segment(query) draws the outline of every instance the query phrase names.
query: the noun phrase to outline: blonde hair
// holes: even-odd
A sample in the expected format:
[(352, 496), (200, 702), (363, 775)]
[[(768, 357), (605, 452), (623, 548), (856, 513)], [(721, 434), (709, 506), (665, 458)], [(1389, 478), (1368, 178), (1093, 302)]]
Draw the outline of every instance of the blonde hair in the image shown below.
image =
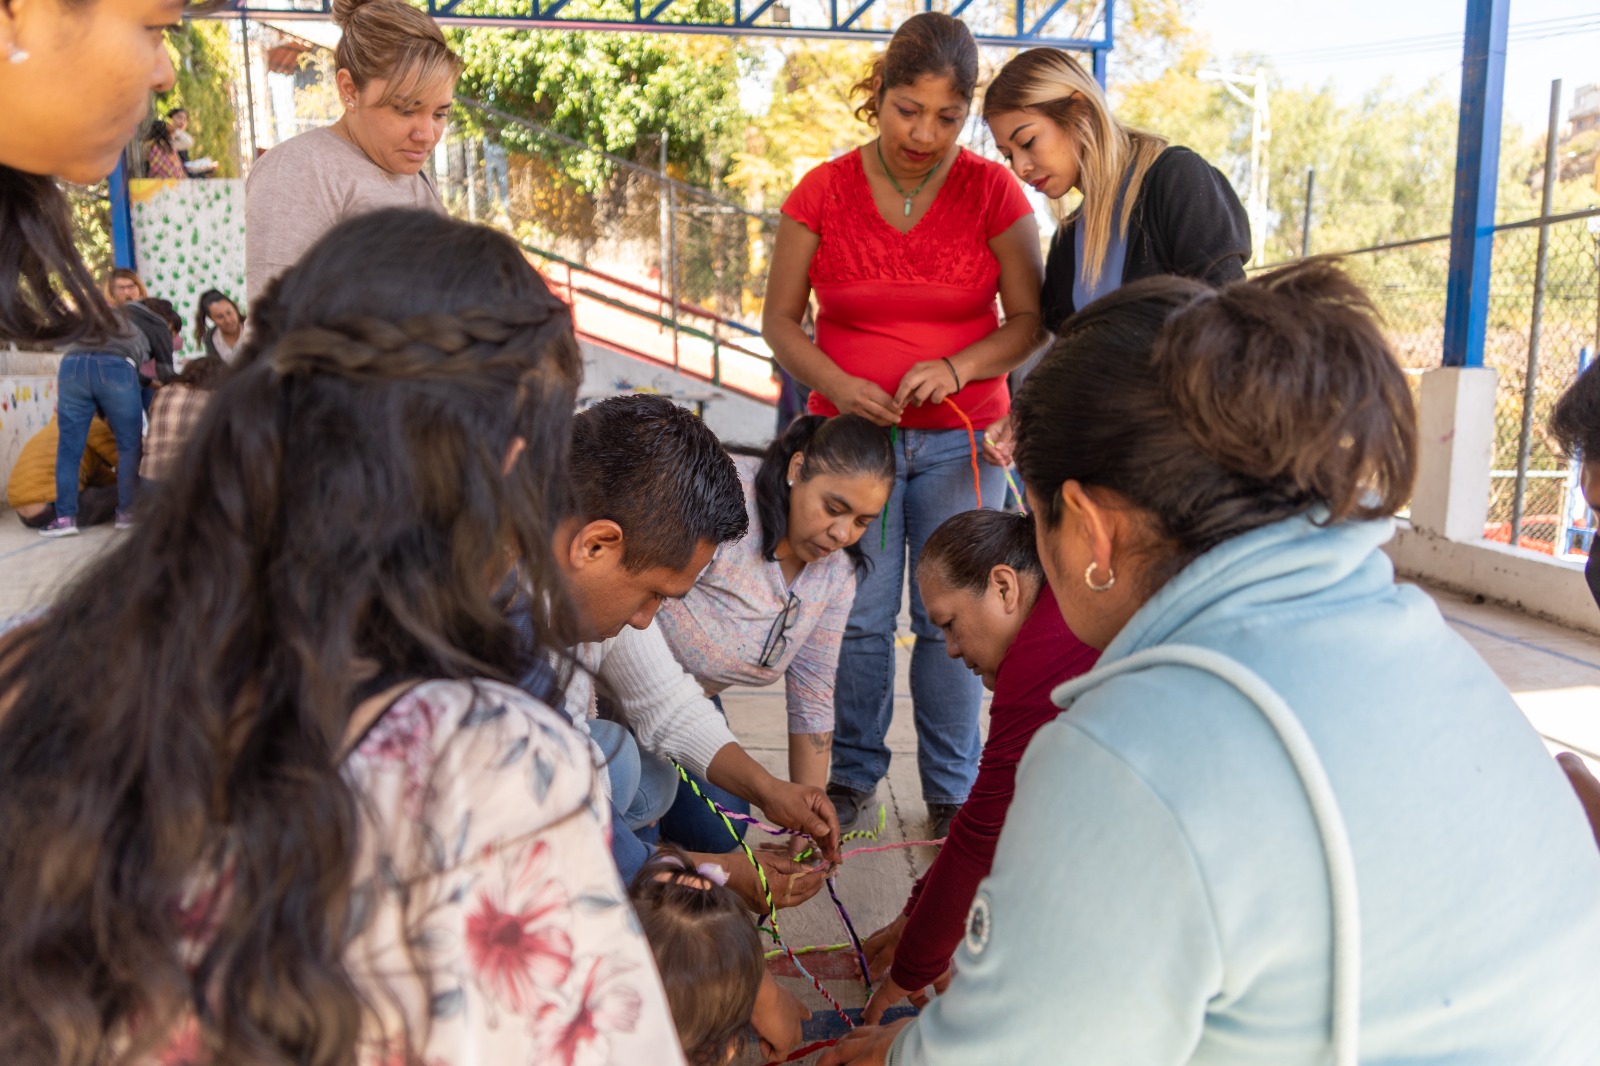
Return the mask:
[(438, 25), (426, 14), (402, 0), (332, 0), (332, 16), (343, 32), (335, 50), (336, 66), (349, 72), (359, 91), (375, 80), (387, 80), (387, 91), (380, 104), (415, 101), (426, 87), (448, 81), (453, 87), (463, 68), (463, 61), (449, 47)]
[[(1118, 195), (1124, 174), (1129, 175), (1120, 218), (1115, 220), (1120, 229), (1127, 226), (1147, 171), (1168, 144), (1164, 137), (1118, 124), (1110, 110), (1100, 86), (1070, 55), (1054, 49), (1038, 48), (1023, 52), (1007, 62), (984, 93), (983, 118), (1010, 111), (1028, 111), (1048, 117), (1071, 136), (1077, 147), (1082, 203), (1077, 213), (1084, 228), (1084, 261), (1080, 268), (1091, 286), (1099, 281), (1110, 239)], [(1059, 220), (1065, 221), (1065, 211), (1059, 199), (1051, 202)]]

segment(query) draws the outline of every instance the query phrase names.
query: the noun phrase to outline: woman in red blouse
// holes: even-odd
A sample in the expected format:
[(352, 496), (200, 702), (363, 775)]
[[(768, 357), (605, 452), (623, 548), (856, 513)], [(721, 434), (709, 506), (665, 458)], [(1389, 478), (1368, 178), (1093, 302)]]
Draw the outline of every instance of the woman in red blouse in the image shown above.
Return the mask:
[[(859, 588), (844, 639), (837, 681), (835, 737), (829, 789), (843, 826), (854, 822), (888, 769), (886, 738), (893, 711), (895, 625), (907, 560), (914, 570), (923, 542), (944, 519), (976, 506), (972, 451), (963, 415), (980, 434), (1010, 410), (1005, 374), (1024, 361), (1040, 341), (1039, 296), (1042, 268), (1037, 227), (1022, 189), (1005, 169), (956, 145), (969, 113), (977, 76), (977, 46), (963, 23), (929, 11), (904, 22), (860, 89), (868, 96), (857, 113), (879, 130), (876, 139), (807, 173), (785, 203), (769, 275), (763, 333), (782, 367), (813, 390), (808, 409), (817, 414), (856, 413), (892, 429), (898, 471), (880, 533), (863, 539), (871, 565)], [(915, 644), (911, 674), (921, 785), (937, 833), (967, 796), (977, 771), (981, 685), (947, 655), (913, 582), (911, 608)], [(981, 496), (992, 506), (1000, 502), (1002, 472), (980, 464)], [(818, 300), (814, 343), (800, 324), (813, 291)]]
[(944, 847), (928, 872), (916, 883), (901, 915), (866, 941), (877, 987), (862, 1020), (875, 1025), (885, 1009), (909, 994), (920, 1007), (926, 986), (944, 987), (955, 950), (966, 930), (968, 912), (980, 882), (988, 876), (1015, 789), (1017, 766), (1036, 732), (1062, 712), (1049, 698), (1055, 687), (1089, 670), (1100, 655), (1070, 631), (1047, 584), (1037, 552), (1033, 520), (1026, 516), (989, 510), (964, 513), (943, 524), (928, 541), (917, 573), (931, 620), (947, 633), (949, 655), (963, 663), (993, 691), (989, 734), (972, 794), (954, 820)]

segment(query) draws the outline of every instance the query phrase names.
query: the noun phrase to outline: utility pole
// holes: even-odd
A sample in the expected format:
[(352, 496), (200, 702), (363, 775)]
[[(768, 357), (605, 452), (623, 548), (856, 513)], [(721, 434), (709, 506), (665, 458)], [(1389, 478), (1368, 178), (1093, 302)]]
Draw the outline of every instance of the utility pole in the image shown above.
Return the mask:
[[(1252, 111), (1252, 123), (1249, 189), (1246, 204), (1252, 235), (1252, 266), (1264, 265), (1265, 243), (1268, 225), (1267, 207), (1268, 203), (1269, 146), (1271, 134), (1266, 74), (1259, 66), (1253, 74), (1245, 74), (1204, 70), (1197, 73), (1200, 80), (1220, 83), (1228, 93)], [(1252, 90), (1247, 95), (1245, 88)]]
[(1315, 171), (1314, 167), (1308, 167), (1306, 173), (1305, 198), (1302, 227), (1301, 258), (1307, 258), (1310, 254), (1314, 185)]

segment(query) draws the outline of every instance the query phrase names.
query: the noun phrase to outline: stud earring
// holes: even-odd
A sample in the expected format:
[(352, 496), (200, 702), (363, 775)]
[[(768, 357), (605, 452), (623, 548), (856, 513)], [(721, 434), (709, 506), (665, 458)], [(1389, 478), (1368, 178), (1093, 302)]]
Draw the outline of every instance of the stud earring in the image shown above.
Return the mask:
[(7, 59), (12, 64), (20, 64), (26, 61), (30, 58), (30, 53), (13, 43), (9, 47)]
[(1084, 579), (1087, 587), (1096, 592), (1102, 592), (1110, 590), (1114, 586), (1116, 579), (1114, 573), (1111, 568), (1107, 568), (1107, 578), (1104, 583), (1098, 584), (1092, 578), (1098, 564), (1092, 560), (1085, 571)]
[(793, 479), (787, 479), (786, 483), (788, 487), (792, 488), (794, 483)]

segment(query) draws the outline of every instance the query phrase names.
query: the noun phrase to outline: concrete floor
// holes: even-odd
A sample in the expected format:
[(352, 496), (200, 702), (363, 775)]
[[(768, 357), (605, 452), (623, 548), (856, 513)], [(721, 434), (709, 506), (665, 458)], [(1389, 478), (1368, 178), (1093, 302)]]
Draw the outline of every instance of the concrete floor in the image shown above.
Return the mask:
[[(1433, 591), (1444, 615), (1497, 672), (1552, 751), (1576, 750), (1600, 773), (1600, 639), (1453, 594)], [(62, 584), (109, 545), (117, 534), (107, 526), (86, 530), (80, 537), (49, 541), (22, 527), (12, 514), (0, 510), (0, 619), (47, 602)], [(933, 859), (932, 849), (915, 848), (867, 856), (846, 863), (836, 882), (843, 901), (863, 938), (898, 914), (912, 883)], [(897, 715), (889, 737), (894, 760), (877, 797), (888, 815), (882, 842), (926, 839), (928, 827), (915, 764), (915, 739), (908, 713)], [(785, 719), (782, 689), (734, 689), (722, 697), (733, 729), (755, 756), (777, 775), (786, 773)], [(792, 946), (837, 944), (848, 939), (825, 892), (799, 908), (780, 913), (784, 937)], [(804, 956), (805, 962), (845, 1007), (860, 1007), (866, 997), (846, 954)], [(810, 1039), (836, 1034), (842, 1025), (803, 977), (780, 978), (817, 1012), (807, 1032)], [(897, 705), (910, 712), (907, 637), (902, 636), (902, 653), (898, 657)], [(792, 972), (787, 960), (775, 960), (771, 967), (779, 975)], [(753, 1054), (740, 1062), (759, 1062)]]

